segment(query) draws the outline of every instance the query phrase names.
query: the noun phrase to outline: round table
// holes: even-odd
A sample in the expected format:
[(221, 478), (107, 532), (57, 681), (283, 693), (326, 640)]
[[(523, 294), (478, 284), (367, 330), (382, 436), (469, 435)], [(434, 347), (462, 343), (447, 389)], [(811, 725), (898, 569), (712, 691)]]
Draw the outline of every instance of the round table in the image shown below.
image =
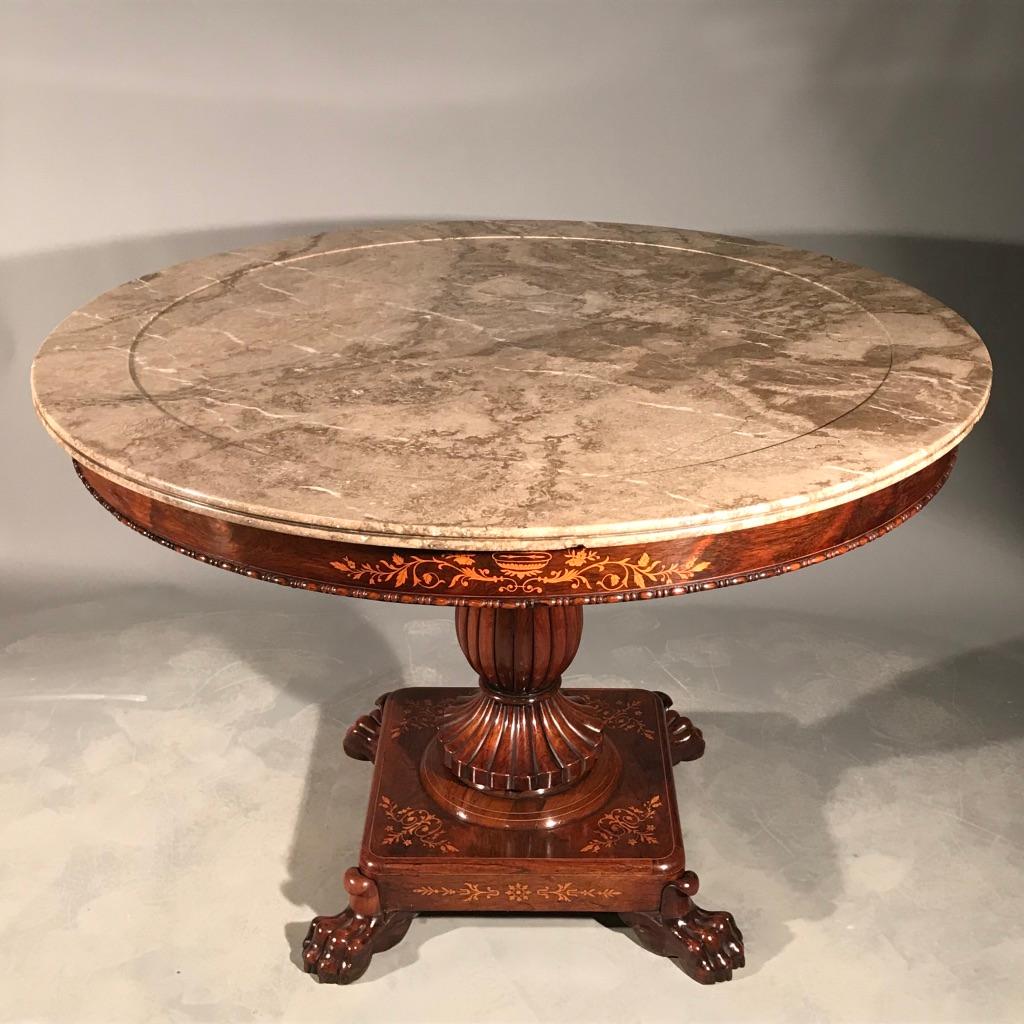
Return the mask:
[(738, 238), (664, 228), (594, 223), (486, 221), (345, 229), (203, 258), (131, 281), (69, 315), (46, 340), (32, 368), (35, 408), (96, 499), (124, 523), (182, 554), (250, 577), (330, 594), (455, 606), (457, 640), (479, 680), (475, 688), (403, 688), (386, 695), (347, 732), (346, 752), (375, 764), (359, 866), (346, 872), (347, 910), (314, 920), (304, 947), (305, 966), (321, 980), (352, 981), (425, 910), (618, 911), (644, 944), (702, 982), (725, 981), (744, 960), (742, 937), (731, 915), (696, 905), (697, 877), (685, 864), (671, 766), (704, 753), (702, 733), (661, 694), (630, 689), (561, 689), (561, 678), (580, 645), (583, 605), (686, 594), (778, 575), (853, 549), (904, 522), (933, 497), (951, 472), (957, 446), (983, 412), (992, 374), (984, 344), (959, 316), (908, 285), (830, 257)]

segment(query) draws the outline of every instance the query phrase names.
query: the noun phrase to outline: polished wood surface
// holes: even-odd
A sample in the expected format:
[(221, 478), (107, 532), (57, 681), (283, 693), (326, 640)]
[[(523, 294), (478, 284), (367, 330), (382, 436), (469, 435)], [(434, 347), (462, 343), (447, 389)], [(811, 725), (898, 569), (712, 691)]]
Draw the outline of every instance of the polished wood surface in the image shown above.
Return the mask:
[(570, 785), (546, 790), (512, 794), (468, 785), (454, 775), (445, 764), (440, 742), (427, 745), (420, 763), (420, 777), (423, 787), (439, 807), (460, 820), (492, 828), (549, 830), (583, 818), (605, 803), (618, 784), (622, 770), (621, 756), (613, 742), (605, 735), (594, 763), (579, 780)]

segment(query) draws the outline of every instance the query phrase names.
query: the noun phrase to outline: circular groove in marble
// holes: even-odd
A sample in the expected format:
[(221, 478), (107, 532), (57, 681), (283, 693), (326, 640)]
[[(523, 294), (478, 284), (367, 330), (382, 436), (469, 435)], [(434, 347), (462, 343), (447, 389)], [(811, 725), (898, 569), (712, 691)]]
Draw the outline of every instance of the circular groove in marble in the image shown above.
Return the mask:
[(661, 228), (542, 222), (462, 222), (341, 231), (190, 262), (118, 288), (67, 318), (44, 344), (32, 370), (36, 407), (53, 435), (84, 463), (122, 484), (222, 518), (360, 542), (489, 550), (639, 542), (742, 528), (796, 516), (861, 496), (912, 474), (957, 444), (983, 412), (991, 370), (983, 343), (957, 315), (913, 288), (863, 268), (771, 244)]

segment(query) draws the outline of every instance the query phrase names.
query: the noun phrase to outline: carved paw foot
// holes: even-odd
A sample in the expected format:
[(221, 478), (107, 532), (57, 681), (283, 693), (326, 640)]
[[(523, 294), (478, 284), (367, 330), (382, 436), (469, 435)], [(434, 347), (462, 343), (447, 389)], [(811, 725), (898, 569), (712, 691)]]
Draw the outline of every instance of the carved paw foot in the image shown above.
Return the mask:
[(377, 886), (353, 867), (345, 875), (345, 887), (350, 895), (350, 906), (339, 915), (314, 917), (303, 945), (303, 968), (317, 977), (318, 981), (348, 984), (358, 979), (366, 970), (374, 954), (390, 948), (399, 942), (407, 932), (415, 913), (401, 911), (385, 912), (381, 910)]
[(691, 909), (685, 916), (666, 922), (678, 945), (674, 957), (682, 970), (700, 983), (709, 984), (730, 980), (734, 969), (742, 968), (746, 964), (742, 936), (730, 912), (705, 910), (691, 901)]
[(347, 731), (343, 741), (343, 748), (346, 754), (355, 759), (373, 762), (375, 758), (380, 732), (383, 707), (388, 694), (385, 694), (378, 698), (373, 709), (368, 713), (359, 717)]
[(659, 955), (673, 958), (681, 969), (696, 981), (707, 984), (731, 980), (733, 970), (745, 966), (745, 960), (742, 935), (732, 915), (725, 911), (709, 911), (698, 906), (692, 899), (698, 888), (697, 875), (687, 871), (681, 878), (668, 884), (663, 892), (661, 910), (656, 913), (630, 913), (621, 915), (644, 946)]
[(689, 718), (680, 714), (671, 708), (671, 698), (662, 691), (656, 691), (666, 707), (666, 722), (668, 731), (671, 760), (673, 765), (686, 761), (696, 760), (705, 753), (705, 742), (701, 730), (695, 726)]

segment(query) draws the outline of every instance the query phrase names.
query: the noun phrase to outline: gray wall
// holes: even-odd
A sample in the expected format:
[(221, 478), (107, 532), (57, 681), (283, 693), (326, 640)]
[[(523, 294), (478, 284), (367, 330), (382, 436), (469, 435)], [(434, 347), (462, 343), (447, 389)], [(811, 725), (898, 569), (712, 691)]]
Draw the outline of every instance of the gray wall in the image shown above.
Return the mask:
[[(865, 263), (920, 286), (964, 313), (991, 346), (996, 387), (987, 417), (966, 443), (951, 482), (923, 515), (863, 551), (775, 581), (681, 600), (591, 611), (576, 676), (669, 687), (689, 701), (728, 749), (783, 763), (797, 746), (936, 750), (1019, 750), (1024, 588), (1019, 333), (1024, 320), (1023, 4), (1012, 2), (772, 2), (752, 0), (694, 2), (124, 3), (0, 2), (0, 567), (0, 677), (73, 679), (76, 659), (102, 658), (145, 675), (145, 649), (118, 646), (132, 630), (215, 610), (243, 652), (257, 641), (245, 623), (261, 621), (261, 644), (326, 646), (341, 664), (422, 682), (435, 664), (462, 679), (446, 611), (336, 601), (245, 581), (178, 557), (122, 529), (91, 501), (30, 410), (27, 366), (45, 333), (74, 307), (117, 283), (180, 259), (340, 222), (449, 216), (582, 218), (681, 225), (787, 241)], [(825, 922), (844, 899), (828, 794), (768, 770), (762, 780), (740, 773), (724, 781), (792, 812), (786, 854), (742, 816), (704, 813), (706, 834), (749, 855), (745, 891), (770, 889), (778, 905), (758, 921), (764, 963), (791, 942), (769, 921), (804, 915)], [(980, 827), (998, 838), (1019, 794), (1019, 771), (994, 755), (975, 764)], [(324, 841), (321, 821), (332, 804), (311, 780), (295, 829), (293, 868)], [(729, 1019), (760, 1019), (755, 989), (733, 997)], [(332, 910), (325, 882), (307, 877), (298, 899)], [(832, 729), (773, 733), (769, 723), (811, 721), (831, 714)], [(312, 754), (331, 761), (338, 736), (323, 727)], [(341, 677), (297, 694), (327, 703)], [(982, 934), (975, 974), (988, 977), (991, 961)], [(152, 658), (170, 663), (178, 655), (157, 645)], [(810, 834), (805, 800), (818, 801)], [(905, 983), (877, 970), (891, 992)], [(646, 1019), (671, 1019), (668, 1003)], [(717, 864), (719, 893), (729, 869)], [(804, 760), (805, 780), (821, 767)]]
[(688, 2), (539, 2), (265, 3), (10, 3), (1, 6), (7, 81), (0, 188), (4, 227), (0, 254), (20, 254), (120, 240), (282, 222), (435, 215), (520, 215), (677, 224), (754, 232), (878, 232), (1019, 240), (1024, 229), (1024, 205), (1017, 201), (1021, 174), (1019, 91), (1024, 14), (1015, 2), (778, 2), (755, 0)]

